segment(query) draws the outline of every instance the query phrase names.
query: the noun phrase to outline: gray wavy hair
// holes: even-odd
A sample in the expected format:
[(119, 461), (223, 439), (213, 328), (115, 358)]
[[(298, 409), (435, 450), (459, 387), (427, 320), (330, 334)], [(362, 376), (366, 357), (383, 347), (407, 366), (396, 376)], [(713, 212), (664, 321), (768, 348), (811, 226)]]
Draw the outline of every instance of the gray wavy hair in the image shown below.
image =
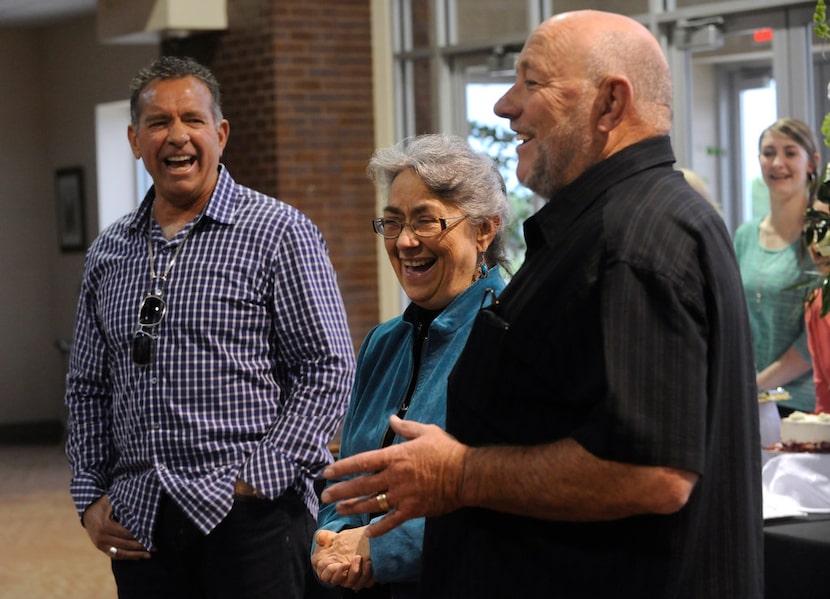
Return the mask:
[(367, 168), (367, 173), (377, 188), (386, 193), (395, 177), (405, 170), (411, 170), (421, 179), (428, 190), (443, 201), (457, 205), (473, 226), (477, 226), (489, 218), (497, 216), (501, 218), (500, 226), (492, 242), (484, 254), (484, 262), (490, 266), (497, 264), (508, 269), (508, 260), (505, 253), (505, 229), (512, 220), (513, 213), (507, 194), (505, 182), (494, 159), (473, 149), (466, 140), (458, 136), (442, 134), (426, 134), (404, 139), (395, 145), (375, 150)]

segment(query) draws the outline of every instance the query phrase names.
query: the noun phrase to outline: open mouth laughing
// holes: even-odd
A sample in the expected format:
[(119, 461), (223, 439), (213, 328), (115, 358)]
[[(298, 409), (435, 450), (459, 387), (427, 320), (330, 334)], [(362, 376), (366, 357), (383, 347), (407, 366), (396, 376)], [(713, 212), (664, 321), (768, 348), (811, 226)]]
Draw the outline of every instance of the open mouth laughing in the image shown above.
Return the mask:
[(164, 159), (164, 164), (169, 168), (174, 169), (186, 169), (196, 163), (196, 156), (178, 155), (179, 156), (172, 156)]
[(436, 260), (434, 259), (419, 259), (415, 260), (402, 260), (402, 264), (407, 272), (415, 274), (420, 274), (427, 271), (435, 264)]

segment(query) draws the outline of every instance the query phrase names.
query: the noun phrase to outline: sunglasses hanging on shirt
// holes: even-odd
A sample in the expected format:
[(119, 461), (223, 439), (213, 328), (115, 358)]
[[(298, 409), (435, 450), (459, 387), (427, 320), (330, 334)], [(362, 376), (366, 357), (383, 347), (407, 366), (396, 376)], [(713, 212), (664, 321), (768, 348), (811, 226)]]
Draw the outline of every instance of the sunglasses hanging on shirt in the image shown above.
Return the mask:
[(198, 221), (193, 224), (175, 250), (164, 271), (161, 275), (157, 275), (155, 270), (152, 234), (153, 217), (151, 204), (148, 214), (148, 228), (147, 237), (149, 260), (149, 266), (152, 286), (151, 291), (147, 293), (140, 303), (138, 314), (138, 322), (132, 338), (131, 354), (132, 360), (135, 365), (144, 367), (152, 363), (159, 334), (159, 327), (167, 312), (167, 304), (162, 295), (169, 275), (179, 254), (193, 230), (198, 226)]
[(152, 362), (153, 352), (158, 335), (157, 329), (166, 313), (166, 303), (162, 297), (159, 289), (155, 289), (144, 297), (139, 307), (138, 320), (138, 325), (133, 337), (132, 346), (132, 360), (136, 365), (145, 366)]

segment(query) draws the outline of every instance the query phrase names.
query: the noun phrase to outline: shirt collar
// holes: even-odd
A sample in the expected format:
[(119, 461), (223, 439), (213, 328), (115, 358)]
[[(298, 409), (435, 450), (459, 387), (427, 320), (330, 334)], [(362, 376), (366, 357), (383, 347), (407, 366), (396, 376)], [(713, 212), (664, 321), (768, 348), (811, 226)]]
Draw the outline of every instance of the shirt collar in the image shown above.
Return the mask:
[[(238, 204), (236, 191), (236, 184), (224, 164), (219, 164), (219, 175), (211, 197), (204, 211), (204, 217), (223, 224), (233, 224), (235, 220), (235, 212)], [(129, 223), (130, 230), (139, 231), (146, 229), (150, 209), (155, 198), (155, 187), (151, 186)]]
[(525, 221), (524, 226), (525, 238), (529, 251), (545, 244), (551, 245), (570, 228), (580, 215), (602, 197), (608, 189), (634, 174), (662, 164), (672, 164), (675, 160), (669, 136), (657, 136), (631, 145), (586, 170), (581, 176), (558, 192), (540, 210)]
[[(432, 315), (430, 321), (432, 329), (437, 330), (455, 331), (467, 321), (470, 311), (489, 305), (493, 298), (504, 288), (505, 284), (500, 266), (495, 265), (490, 268), (486, 277), (480, 277), (451, 301), (445, 308)], [(425, 310), (410, 302), (402, 315), (404, 321), (415, 324)], [(486, 288), (492, 288), (493, 294), (486, 292)]]

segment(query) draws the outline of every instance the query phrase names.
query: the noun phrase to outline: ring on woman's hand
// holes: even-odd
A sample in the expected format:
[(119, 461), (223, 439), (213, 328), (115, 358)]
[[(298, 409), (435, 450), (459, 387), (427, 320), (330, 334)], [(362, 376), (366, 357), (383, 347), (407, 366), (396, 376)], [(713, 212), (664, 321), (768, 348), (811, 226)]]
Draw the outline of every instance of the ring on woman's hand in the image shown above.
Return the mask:
[(117, 556), (118, 552), (118, 548), (114, 546), (110, 546), (108, 550), (109, 555), (113, 558)]
[(375, 498), (377, 502), (380, 509), (385, 512), (389, 511), (391, 507), (388, 501), (386, 493), (378, 493)]

